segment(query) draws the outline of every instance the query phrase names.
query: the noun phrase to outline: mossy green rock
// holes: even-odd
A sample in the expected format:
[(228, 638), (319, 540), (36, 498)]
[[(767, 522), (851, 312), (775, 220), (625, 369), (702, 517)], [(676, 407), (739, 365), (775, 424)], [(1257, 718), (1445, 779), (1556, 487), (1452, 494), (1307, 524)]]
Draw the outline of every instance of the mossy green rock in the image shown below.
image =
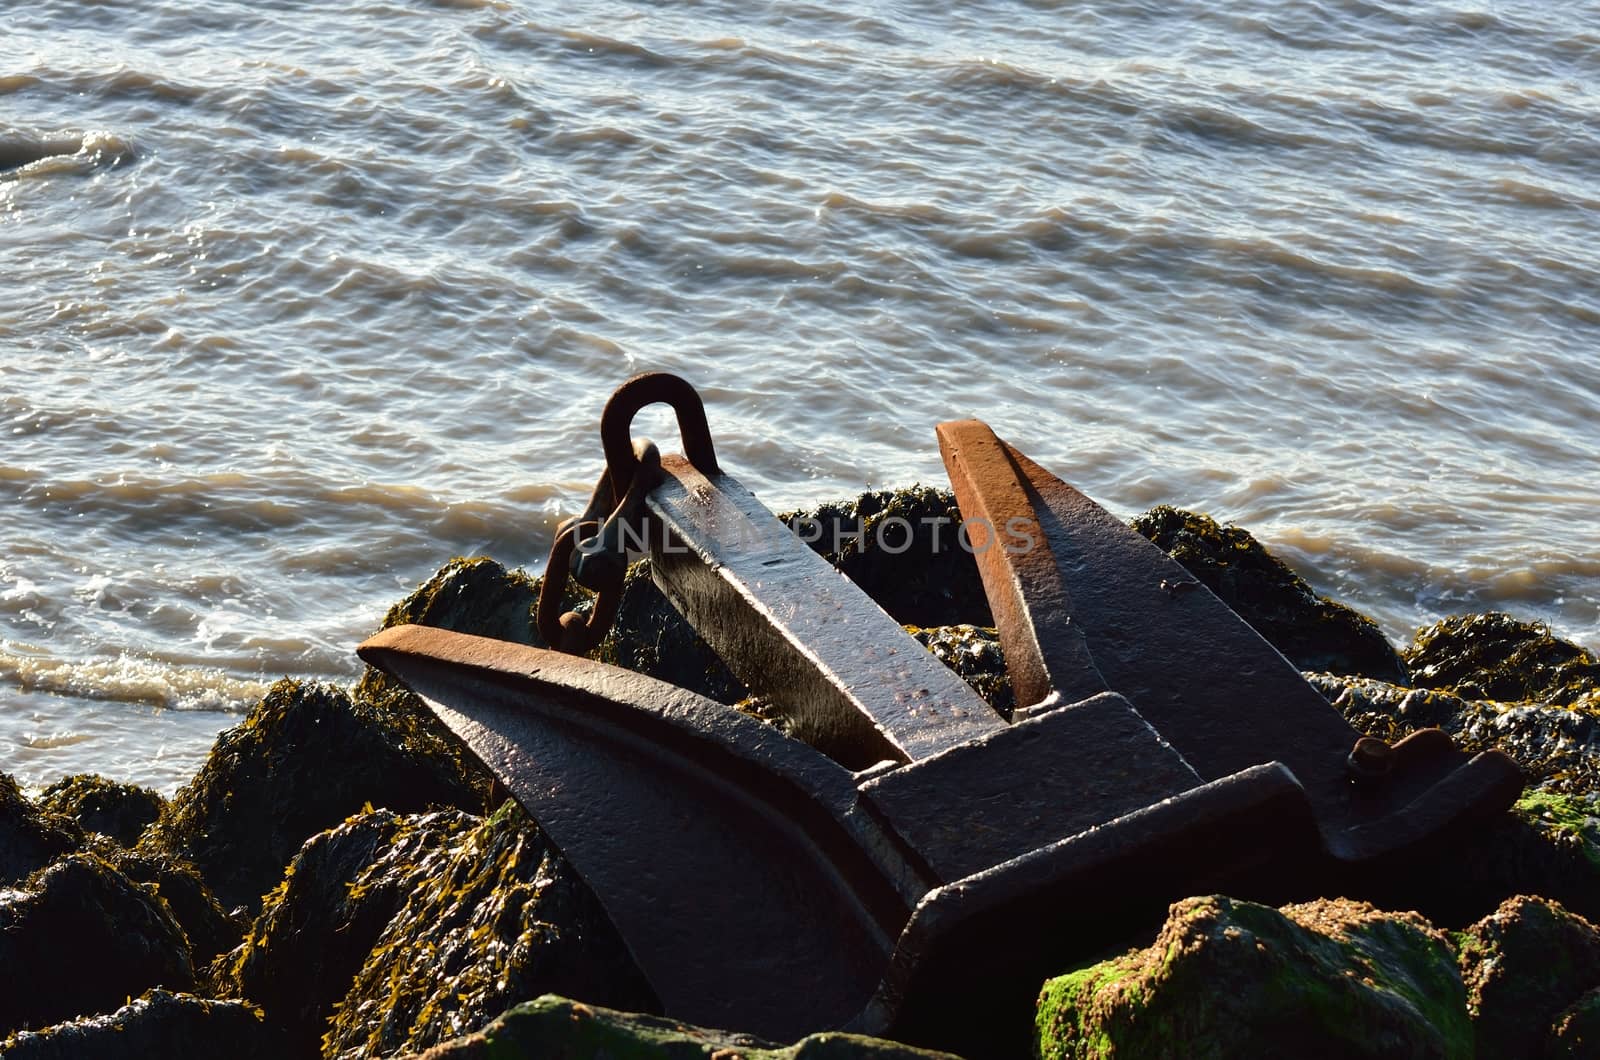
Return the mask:
[(148, 788), (116, 782), (94, 774), (78, 774), (62, 778), (45, 789), (37, 801), (41, 809), (74, 819), (84, 830), (108, 836), (123, 846), (132, 846), (144, 829), (158, 817), (166, 801), (160, 794)]
[(1501, 612), (1451, 616), (1419, 631), (1405, 654), (1416, 687), (1446, 690), (1464, 698), (1569, 705), (1586, 701), (1600, 712), (1600, 657), (1576, 644), (1553, 635), (1544, 623), (1521, 621)]
[(555, 996), (545, 996), (510, 1009), (479, 1032), (430, 1048), (419, 1060), (723, 1060), (956, 1060), (949, 1054), (931, 1052), (877, 1039), (838, 1033), (815, 1034), (791, 1046), (775, 1045), (743, 1034), (700, 1028), (665, 1018), (608, 1009)]
[(0, 772), (0, 887), (14, 885), (59, 857), (82, 848), (86, 839), (80, 826), (70, 818), (42, 809), (26, 796), (10, 775)]
[(194, 863), (224, 905), (259, 909), (260, 896), (279, 882), (290, 859), (307, 839), (371, 805), (406, 812), (449, 806), (481, 808), (483, 783), (465, 764), (459, 744), (444, 737), (418, 707), (353, 699), (341, 689), (286, 680), (278, 682), (240, 725), (221, 733), (199, 774), (179, 792), (140, 841), (140, 850), (154, 854), (173, 853)]
[(1208, 516), (1160, 505), (1133, 520), (1132, 526), (1175, 559), (1301, 669), (1367, 676), (1398, 683), (1406, 683), (1406, 665), (1372, 620), (1350, 608), (1316, 593), (1301, 577), (1261, 545), (1246, 529), (1220, 525)]
[(1507, 900), (1494, 913), (1471, 926), (1459, 940), (1459, 958), (1476, 1036), (1479, 1060), (1532, 1060), (1541, 1056), (1558, 1016), (1591, 989), (1600, 986), (1600, 934), (1589, 922), (1546, 899), (1519, 895)]
[(1189, 898), (1174, 904), (1154, 946), (1047, 981), (1040, 995), (1036, 1024), (1036, 1052), (1046, 1060), (1071, 1057), (1206, 1058), (1289, 1056), (1300, 1058), (1430, 1057), (1470, 1059), (1473, 1054), (1472, 1029), (1466, 1011), (1466, 995), (1448, 938), (1415, 913), (1386, 913), (1360, 902), (1324, 900), (1277, 909), (1219, 896)]
[(21, 1029), (46, 1027), (81, 1015), (111, 1011), (154, 985), (185, 991), (195, 984), (187, 940), (165, 904), (94, 854), (68, 854), (28, 879), (20, 890), (0, 891), (0, 967), (6, 978), (0, 993), (0, 1036)]
[(109, 1014), (88, 1017), (37, 1031), (20, 1032), (0, 1044), (0, 1055), (9, 1060), (130, 1060), (134, 1058), (186, 1058), (225, 1057), (229, 1060), (284, 1060), (283, 1042), (276, 1029), (265, 1023), (257, 1009), (240, 1002), (217, 1001), (155, 988)]

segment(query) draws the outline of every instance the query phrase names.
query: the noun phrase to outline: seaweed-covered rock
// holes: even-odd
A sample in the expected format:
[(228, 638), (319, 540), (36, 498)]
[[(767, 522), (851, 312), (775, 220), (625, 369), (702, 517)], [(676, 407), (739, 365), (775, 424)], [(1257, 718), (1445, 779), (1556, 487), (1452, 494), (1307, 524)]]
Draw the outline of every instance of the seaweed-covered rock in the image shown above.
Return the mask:
[(520, 570), (511, 570), (485, 557), (453, 559), (416, 590), (389, 609), (382, 622), (383, 629), (402, 624), (417, 624), (543, 647), (536, 625), (536, 609), (540, 582)]
[(227, 1056), (228, 1060), (283, 1060), (283, 1043), (277, 1030), (263, 1021), (260, 1011), (242, 1002), (216, 1001), (154, 988), (110, 1014), (77, 1019), (38, 1031), (21, 1031), (0, 1044), (0, 1055), (9, 1060), (122, 1060), (159, 1057), (190, 1058)]
[(1042, 1058), (1131, 1056), (1200, 1058), (1253, 1056), (1338, 1057), (1473, 1057), (1473, 1038), (1464, 989), (1448, 938), (1414, 913), (1384, 913), (1364, 903), (1325, 899), (1277, 909), (1219, 896), (1189, 898), (1174, 904), (1153, 946), (1047, 981), (1040, 995), (1036, 1024), (1036, 1048)]
[(1600, 934), (1589, 922), (1564, 910), (1559, 904), (1540, 898), (1516, 896), (1503, 903), (1494, 913), (1471, 926), (1460, 940), (1459, 959), (1475, 1029), (1479, 1058), (1536, 1058), (1542, 1055), (1556, 1018), (1590, 989), (1600, 986)]
[(246, 926), (242, 917), (235, 917), (225, 910), (193, 865), (175, 855), (133, 852), (106, 844), (97, 850), (107, 861), (130, 879), (142, 885), (165, 903), (188, 940), (192, 963), (197, 970), (238, 943)]
[(1600, 1054), (1600, 987), (1585, 994), (1555, 1018), (1543, 1054), (1546, 1060), (1588, 1060)]
[(812, 510), (780, 514), (793, 531), (867, 593), (898, 622), (924, 627), (963, 624), (989, 625), (993, 622), (974, 557), (961, 536), (962, 516), (950, 490), (919, 486), (899, 490), (867, 492), (852, 501), (823, 504)]
[(383, 931), (413, 891), (438, 874), (463, 837), (481, 825), (481, 819), (453, 810), (412, 817), (380, 809), (353, 817), (335, 828), (311, 838), (294, 858), (281, 885), (268, 895), (246, 941), (229, 958), (219, 977), (222, 995), (244, 997), (260, 1005), (287, 1032), (289, 1056), (316, 1056), (328, 1022)]
[(9, 774), (0, 773), (0, 887), (15, 884), (60, 856), (81, 849), (86, 839), (81, 828), (71, 819), (43, 809), (27, 797)]
[(0, 891), (0, 968), (6, 971), (6, 987), (0, 990), (0, 1034), (32, 1027), (43, 1027), (84, 1014), (109, 1011), (153, 985), (183, 990), (193, 987), (194, 975), (184, 934), (163, 903), (99, 858), (89, 854), (70, 854), (29, 878), (22, 890)]
[(1393, 742), (1421, 728), (1437, 727), (1449, 734), (1457, 745), (1470, 752), (1496, 748), (1511, 756), (1526, 772), (1529, 786), (1544, 790), (1577, 793), (1600, 792), (1600, 700), (1580, 701), (1569, 707), (1463, 698), (1450, 692), (1421, 688), (1407, 688), (1371, 679), (1307, 673), (1308, 680), (1362, 733)]
[(166, 801), (160, 794), (148, 788), (116, 782), (94, 774), (79, 774), (61, 778), (43, 791), (37, 801), (42, 809), (74, 819), (84, 830), (108, 836), (123, 846), (132, 846), (146, 827), (158, 817)]
[[(388, 845), (349, 888), (351, 923), (365, 901), (379, 909), (399, 906), (380, 932), (340, 1003), (323, 1042), (323, 1057), (355, 1060), (417, 1050), (482, 1027), (511, 1005), (553, 991), (632, 1009), (656, 1007), (656, 1001), (596, 899), (515, 804), (508, 803), (487, 820), (467, 822), (450, 815), (400, 822)], [(285, 923), (266, 943), (269, 962), (272, 943), (293, 925)], [(246, 967), (240, 980), (252, 978)]]
[(1132, 520), (1134, 528), (1167, 552), (1301, 669), (1360, 675), (1405, 684), (1406, 665), (1372, 620), (1344, 605), (1317, 594), (1300, 576), (1262, 546), (1245, 528), (1219, 525), (1209, 517), (1162, 505)]
[(479, 1032), (435, 1046), (422, 1054), (420, 1060), (584, 1060), (601, 1057), (671, 1060), (934, 1060), (956, 1060), (949, 1054), (927, 1051), (888, 1041), (841, 1033), (814, 1034), (791, 1046), (778, 1046), (746, 1035), (691, 1026), (671, 1019), (613, 1010), (548, 995), (508, 1010)]
[(993, 628), (963, 624), (943, 627), (908, 627), (908, 632), (937, 658), (962, 678), (988, 703), (1007, 717), (1016, 705), (997, 631)]
[(305, 840), (369, 806), (417, 812), (444, 805), (480, 809), (484, 784), (465, 762), (459, 744), (425, 724), (421, 708), (353, 700), (340, 689), (285, 680), (276, 684), (240, 725), (221, 734), (197, 777), (177, 793), (159, 820), (146, 831), (139, 848), (149, 853), (173, 852), (195, 864), (224, 905), (258, 908), (259, 897), (280, 881), (286, 865)]
[(1594, 712), (1600, 712), (1600, 657), (1578, 645), (1554, 636), (1546, 624), (1520, 621), (1502, 612), (1451, 616), (1419, 631), (1404, 653), (1416, 687), (1445, 690), (1465, 698), (1564, 705), (1587, 704)]

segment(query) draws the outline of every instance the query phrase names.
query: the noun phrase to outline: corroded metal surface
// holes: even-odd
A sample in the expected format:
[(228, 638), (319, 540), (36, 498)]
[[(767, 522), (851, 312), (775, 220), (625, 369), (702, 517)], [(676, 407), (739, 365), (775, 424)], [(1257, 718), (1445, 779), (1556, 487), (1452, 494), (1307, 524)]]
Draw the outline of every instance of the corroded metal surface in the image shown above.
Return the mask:
[(796, 735), (854, 768), (865, 768), (881, 760), (910, 761), (1005, 728), (1005, 721), (963, 681), (926, 651), (874, 602), (802, 542), (733, 477), (725, 473), (705, 474), (685, 459), (664, 455), (662, 484), (650, 494), (646, 507), (667, 536), (652, 540), (652, 573), (667, 597), (751, 689), (770, 698), (791, 719)]

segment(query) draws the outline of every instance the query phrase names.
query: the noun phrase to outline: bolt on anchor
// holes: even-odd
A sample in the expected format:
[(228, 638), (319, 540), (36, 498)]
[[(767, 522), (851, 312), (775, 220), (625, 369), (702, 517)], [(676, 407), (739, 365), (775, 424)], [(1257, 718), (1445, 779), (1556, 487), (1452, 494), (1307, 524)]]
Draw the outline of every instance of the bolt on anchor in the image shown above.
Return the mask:
[[(833, 1027), (985, 1055), (1010, 1048), (960, 1019), (976, 1002), (1024, 1027), (1039, 984), (1197, 889), (1228, 886), (1273, 893), (1330, 873), (1349, 879), (1450, 829), (1509, 807), (1523, 787), (1520, 769), (1501, 752), (1462, 753), (1437, 729), (1391, 744), (1360, 736), (1281, 654), (1164, 552), (974, 420), (940, 424), (936, 432), (1001, 640), (1018, 707), (1003, 718), (718, 465), (701, 399), (682, 378), (656, 373), (629, 379), (607, 402), (600, 427), (607, 468), (584, 513), (558, 530), (538, 610), (548, 650), (420, 626), (394, 626), (359, 646), (360, 657), (408, 684), (529, 812), (599, 897), (669, 1016), (786, 1040)], [(654, 582), (739, 678), (785, 716), (787, 733), (673, 684), (585, 658), (615, 617), (630, 544), (647, 554)], [(659, 401), (676, 409), (686, 456), (629, 437), (635, 413)], [(560, 613), (568, 574), (599, 593), (589, 614)]]

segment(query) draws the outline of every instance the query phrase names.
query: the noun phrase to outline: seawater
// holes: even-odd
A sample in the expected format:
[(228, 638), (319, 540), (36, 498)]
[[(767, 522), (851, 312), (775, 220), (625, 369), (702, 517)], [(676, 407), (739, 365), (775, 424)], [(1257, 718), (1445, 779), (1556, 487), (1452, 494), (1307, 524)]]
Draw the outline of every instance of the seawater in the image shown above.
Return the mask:
[[(647, 367), (683, 373), (703, 390), (722, 461), (775, 509), (918, 481), (943, 482), (932, 425), (973, 415), (1123, 516), (1169, 501), (1248, 526), (1323, 590), (1374, 615), (1393, 639), (1452, 611), (1503, 608), (1600, 647), (1600, 94), (1600, 4), (1378, 0), (929, 4), (408, 0), (317, 5), (288, 2), (35, 0), (0, 3), (0, 765), (29, 785), (88, 769), (172, 790), (192, 773), (214, 737), (281, 675), (345, 682), (358, 671), (351, 649), (394, 602), (456, 553), (537, 567), (556, 521), (580, 507), (600, 467), (597, 415), (610, 388)], [(638, 430), (676, 448), (667, 420), (647, 413)]]

